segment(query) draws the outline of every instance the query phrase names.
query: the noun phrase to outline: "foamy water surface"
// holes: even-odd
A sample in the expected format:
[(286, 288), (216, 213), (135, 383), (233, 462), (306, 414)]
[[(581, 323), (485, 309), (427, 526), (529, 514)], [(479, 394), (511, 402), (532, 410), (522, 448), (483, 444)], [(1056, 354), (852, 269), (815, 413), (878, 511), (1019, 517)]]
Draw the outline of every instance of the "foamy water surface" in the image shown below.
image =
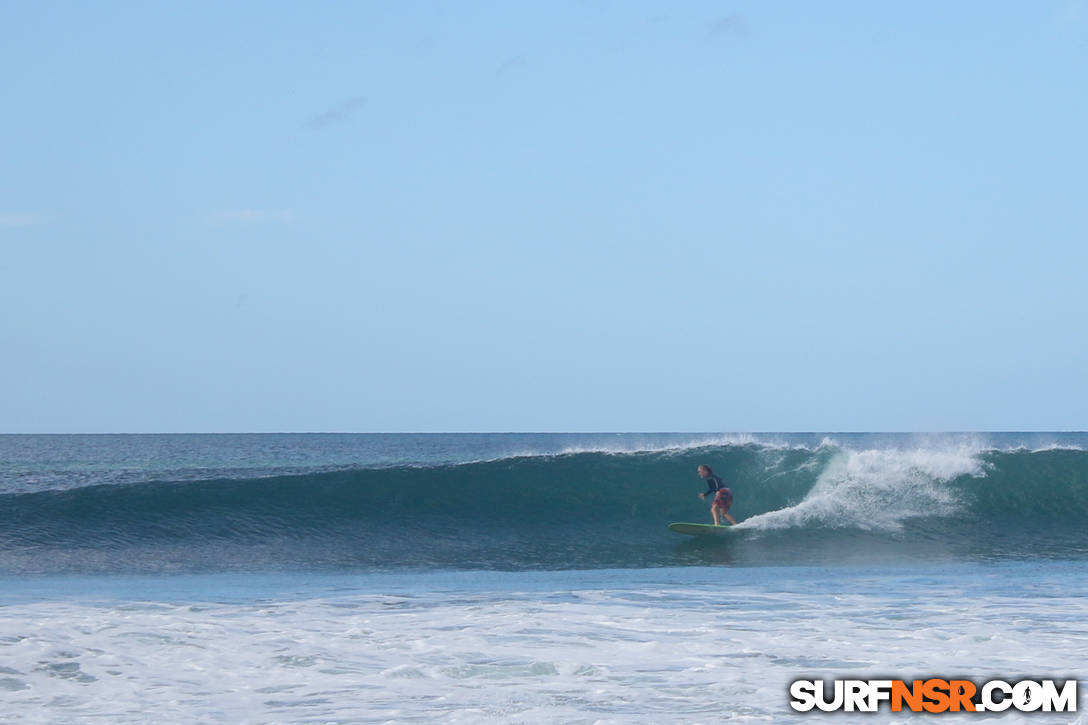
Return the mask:
[[(800, 722), (820, 716), (792, 713), (787, 704), (787, 684), (796, 678), (956, 675), (977, 679), (1083, 675), (1088, 642), (1088, 568), (1083, 563), (1039, 562), (885, 570), (854, 568), (694, 568), (647, 571), (546, 572), (478, 572), (345, 576), (43, 578), (11, 587), (0, 613), (0, 720), (40, 723), (232, 722), (243, 723), (517, 722), (521, 723)], [(1009, 713), (1003, 721), (1070, 722), (1075, 716)], [(837, 714), (835, 722), (874, 722), (872, 716)], [(946, 715), (941, 722), (969, 721), (969, 716)]]

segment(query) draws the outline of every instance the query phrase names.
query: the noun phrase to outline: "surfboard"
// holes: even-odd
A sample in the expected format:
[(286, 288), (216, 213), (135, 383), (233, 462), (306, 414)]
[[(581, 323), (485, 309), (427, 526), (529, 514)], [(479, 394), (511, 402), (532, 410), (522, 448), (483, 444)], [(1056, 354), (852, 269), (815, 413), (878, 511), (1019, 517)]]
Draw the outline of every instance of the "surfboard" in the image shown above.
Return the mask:
[(668, 524), (669, 529), (678, 533), (695, 536), (718, 535), (723, 535), (728, 533), (735, 527), (731, 526), (718, 526), (706, 524), (688, 523), (677, 522)]

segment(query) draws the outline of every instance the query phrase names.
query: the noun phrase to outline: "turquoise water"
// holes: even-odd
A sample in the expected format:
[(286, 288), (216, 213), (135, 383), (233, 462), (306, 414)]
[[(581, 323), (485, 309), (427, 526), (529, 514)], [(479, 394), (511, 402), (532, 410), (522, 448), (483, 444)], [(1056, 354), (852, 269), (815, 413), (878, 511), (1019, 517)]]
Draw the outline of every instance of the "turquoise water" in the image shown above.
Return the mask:
[[(409, 569), (584, 569), (729, 564), (745, 566), (1084, 557), (1088, 551), (1088, 454), (1085, 435), (907, 436), (519, 435), (454, 436), (0, 436), (0, 573), (194, 573), (224, 571), (365, 571)], [(693, 471), (702, 462), (713, 466), (735, 493), (734, 515), (742, 522), (738, 535), (716, 542), (681, 540), (664, 528), (669, 521), (711, 521), (705, 504), (695, 496), (704, 487)]]
[[(1088, 638), (1088, 528), (1084, 524), (1088, 463), (1084, 434), (908, 435), (576, 435), (502, 436), (0, 436), (0, 718), (28, 722), (524, 722), (528, 723), (801, 722), (816, 716), (791, 712), (786, 692), (791, 679), (850, 677), (1084, 678)], [(740, 529), (722, 540), (693, 540), (665, 530), (668, 520), (710, 520), (695, 465), (709, 462), (735, 492)], [(1083, 722), (1077, 714), (1011, 714), (999, 718), (1009, 722)], [(833, 715), (840, 722), (885, 722), (884, 716)], [(971, 721), (972, 715), (944, 715), (942, 722)]]

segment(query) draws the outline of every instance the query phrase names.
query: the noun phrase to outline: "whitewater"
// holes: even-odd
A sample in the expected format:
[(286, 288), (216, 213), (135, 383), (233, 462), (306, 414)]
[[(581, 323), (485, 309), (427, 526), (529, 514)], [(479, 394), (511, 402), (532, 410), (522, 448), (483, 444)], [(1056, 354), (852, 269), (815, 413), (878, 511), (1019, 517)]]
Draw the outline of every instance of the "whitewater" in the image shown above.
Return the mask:
[[(801, 722), (814, 716), (791, 712), (786, 691), (792, 679), (852, 677), (1084, 678), (1088, 633), (1088, 435), (1079, 433), (917, 434), (616, 434), (0, 436), (0, 720), (46, 723), (121, 722)], [(734, 491), (738, 530), (724, 540), (679, 537), (664, 527), (673, 520), (710, 521), (695, 467), (709, 463)], [(1085, 722), (1078, 714), (1009, 714), (1005, 722)], [(840, 722), (872, 722), (872, 716), (838, 714)]]

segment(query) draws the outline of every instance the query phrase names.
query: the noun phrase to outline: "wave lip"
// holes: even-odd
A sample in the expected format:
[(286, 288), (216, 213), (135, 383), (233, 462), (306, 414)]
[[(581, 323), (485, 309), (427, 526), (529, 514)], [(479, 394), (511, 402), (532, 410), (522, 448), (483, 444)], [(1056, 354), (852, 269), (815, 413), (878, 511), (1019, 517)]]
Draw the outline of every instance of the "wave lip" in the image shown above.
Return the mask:
[[(996, 449), (966, 441), (940, 446), (854, 448), (825, 438), (814, 446), (724, 440), (712, 445), (637, 452), (582, 452), (502, 458), (480, 462), (358, 468), (267, 477), (187, 481), (152, 481), (0, 495), (0, 572), (242, 569), (307, 568), (606, 568), (728, 562), (835, 560), (867, 547), (903, 556), (1008, 555), (1045, 549), (1059, 556), (1088, 556), (1088, 452), (1063, 446), (1042, 450)], [(749, 534), (713, 551), (685, 548), (664, 528), (669, 521), (709, 521), (708, 504), (695, 497), (705, 486), (694, 472), (700, 463), (711, 464), (735, 492), (734, 514)]]
[(806, 497), (797, 504), (755, 515), (745, 523), (749, 529), (779, 529), (809, 527), (896, 531), (902, 530), (905, 521), (912, 518), (955, 515), (966, 503), (961, 495), (947, 484), (963, 477), (981, 478), (985, 476), (985, 464), (979, 457), (980, 450), (965, 446), (945, 450), (917, 449), (902, 451), (883, 449), (858, 451), (838, 450), (823, 469)]

